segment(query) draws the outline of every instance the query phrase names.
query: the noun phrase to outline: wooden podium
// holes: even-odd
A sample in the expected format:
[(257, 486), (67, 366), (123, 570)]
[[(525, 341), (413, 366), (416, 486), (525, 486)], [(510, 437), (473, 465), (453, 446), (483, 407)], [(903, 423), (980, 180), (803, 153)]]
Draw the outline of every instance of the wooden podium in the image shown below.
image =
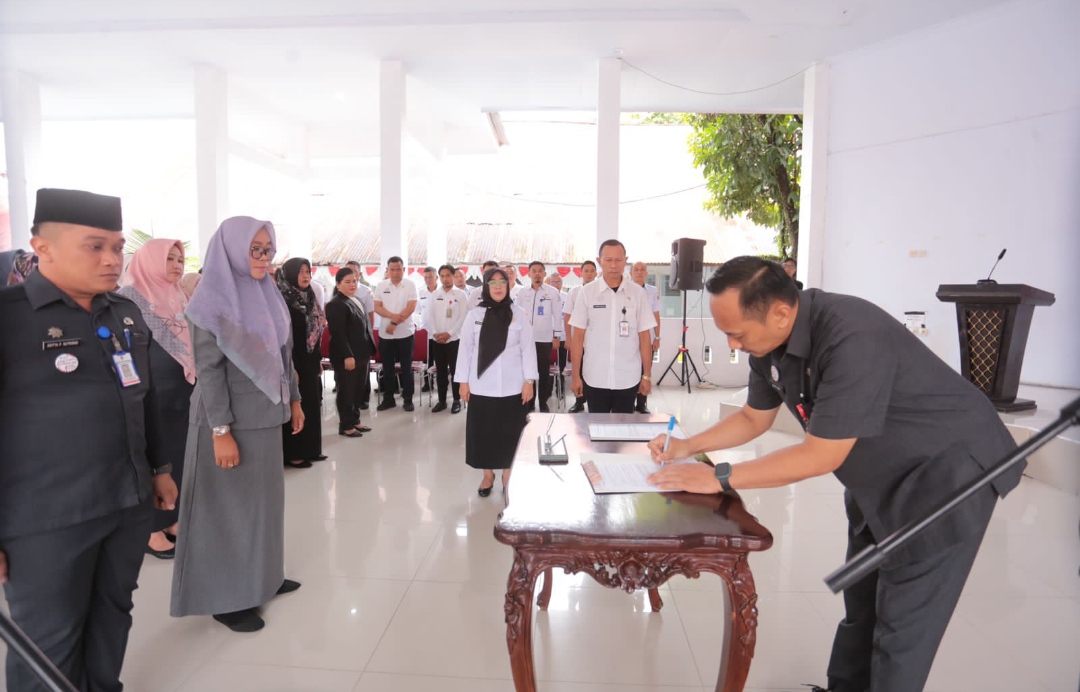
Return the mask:
[(998, 411), (1011, 412), (1036, 409), (1035, 401), (1016, 398), (1023, 359), (1034, 307), (1052, 305), (1055, 301), (1054, 294), (1023, 284), (1004, 284), (981, 282), (976, 284), (952, 285), (940, 285), (936, 295), (941, 301), (956, 303), (962, 374), (988, 396)]

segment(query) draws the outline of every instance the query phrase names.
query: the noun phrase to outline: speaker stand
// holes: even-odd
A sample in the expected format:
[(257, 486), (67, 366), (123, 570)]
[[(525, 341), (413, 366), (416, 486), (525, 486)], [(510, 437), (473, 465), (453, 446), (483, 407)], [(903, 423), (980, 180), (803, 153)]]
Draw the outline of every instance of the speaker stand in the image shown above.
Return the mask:
[[(691, 394), (690, 375), (691, 371), (701, 385), (703, 381), (686, 346), (686, 335), (688, 330), (686, 321), (687, 307), (687, 294), (684, 289), (683, 294), (682, 327), (681, 344), (676, 354), (656, 383), (658, 387), (669, 372), (675, 376), (681, 386), (686, 386), (687, 392)], [(675, 363), (681, 361), (681, 373), (675, 370)]]

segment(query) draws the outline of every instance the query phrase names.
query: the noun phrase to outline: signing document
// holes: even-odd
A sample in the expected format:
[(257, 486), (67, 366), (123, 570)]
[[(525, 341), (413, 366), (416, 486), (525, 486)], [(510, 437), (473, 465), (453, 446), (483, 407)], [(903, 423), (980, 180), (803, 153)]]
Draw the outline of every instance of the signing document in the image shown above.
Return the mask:
[[(596, 494), (662, 492), (658, 487), (649, 483), (647, 478), (658, 469), (658, 464), (647, 454), (594, 453), (588, 452), (581, 454), (582, 467)], [(716, 463), (738, 463), (756, 458), (755, 452), (744, 450), (726, 450), (718, 452), (711, 452), (708, 457)], [(693, 458), (669, 463), (668, 464), (684, 464), (701, 463)], [(681, 437), (676, 430), (675, 436)]]

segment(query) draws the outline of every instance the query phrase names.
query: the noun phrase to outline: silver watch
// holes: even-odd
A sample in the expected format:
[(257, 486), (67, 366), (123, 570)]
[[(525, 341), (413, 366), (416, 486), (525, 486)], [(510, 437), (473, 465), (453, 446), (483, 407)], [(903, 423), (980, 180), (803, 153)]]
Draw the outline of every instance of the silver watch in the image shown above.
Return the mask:
[(222, 426), (213, 427), (212, 430), (213, 436), (218, 437), (226, 435), (230, 433), (231, 429), (229, 425), (224, 425)]

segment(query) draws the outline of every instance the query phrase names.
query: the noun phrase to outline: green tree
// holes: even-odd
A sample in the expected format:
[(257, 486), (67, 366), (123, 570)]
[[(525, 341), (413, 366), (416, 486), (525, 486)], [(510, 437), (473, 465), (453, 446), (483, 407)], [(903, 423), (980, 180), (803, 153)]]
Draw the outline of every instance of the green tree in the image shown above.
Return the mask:
[(690, 114), (652, 113), (637, 121), (655, 124), (685, 123), (694, 128), (688, 143), (696, 165), (702, 168), (711, 197), (706, 203), (707, 208), (725, 217), (746, 214), (751, 221), (777, 230), (777, 251), (779, 256), (796, 256), (798, 246), (801, 155), (802, 143), (802, 117), (798, 115), (740, 114)]

